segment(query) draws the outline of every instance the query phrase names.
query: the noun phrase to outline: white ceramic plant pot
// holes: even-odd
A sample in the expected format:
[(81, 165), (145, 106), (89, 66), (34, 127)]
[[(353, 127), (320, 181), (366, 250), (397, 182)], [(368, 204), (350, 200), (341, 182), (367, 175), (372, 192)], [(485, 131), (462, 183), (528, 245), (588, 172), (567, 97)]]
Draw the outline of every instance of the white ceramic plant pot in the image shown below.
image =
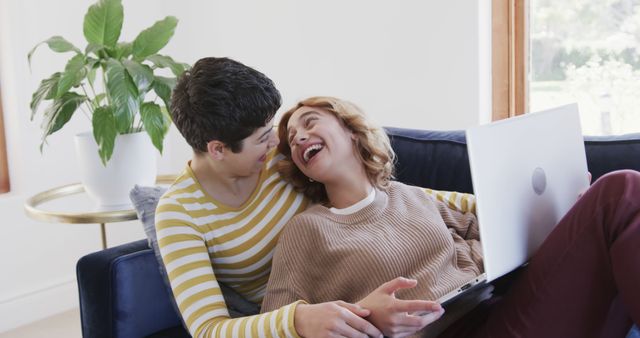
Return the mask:
[(108, 210), (132, 207), (129, 197), (129, 192), (136, 184), (149, 186), (155, 183), (157, 172), (157, 151), (146, 132), (142, 131), (137, 133), (118, 135), (115, 140), (114, 151), (112, 156), (105, 167), (102, 163), (98, 153), (98, 147), (91, 132), (77, 134), (75, 138), (76, 151), (81, 174), (81, 179), (87, 193), (96, 203), (99, 210)]

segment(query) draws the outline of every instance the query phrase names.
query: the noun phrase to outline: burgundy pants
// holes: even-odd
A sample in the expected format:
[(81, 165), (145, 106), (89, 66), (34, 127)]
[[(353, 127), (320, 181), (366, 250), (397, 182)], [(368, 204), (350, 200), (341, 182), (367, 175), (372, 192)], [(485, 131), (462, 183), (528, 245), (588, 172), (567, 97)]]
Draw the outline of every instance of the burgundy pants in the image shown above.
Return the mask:
[(633, 322), (640, 325), (640, 172), (625, 170), (607, 174), (594, 183), (562, 220), (531, 259), (529, 265), (518, 274), (504, 296), (494, 298), (481, 305), (450, 327), (442, 336), (449, 337), (624, 337)]

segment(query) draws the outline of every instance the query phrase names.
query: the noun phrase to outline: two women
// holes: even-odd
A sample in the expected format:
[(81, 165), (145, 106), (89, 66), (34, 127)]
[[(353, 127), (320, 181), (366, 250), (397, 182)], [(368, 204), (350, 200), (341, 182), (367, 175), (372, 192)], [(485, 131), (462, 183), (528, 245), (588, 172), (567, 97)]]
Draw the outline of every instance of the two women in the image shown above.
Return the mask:
[[(273, 149), (279, 142), (273, 130), (273, 118), (281, 103), (280, 94), (270, 79), (258, 71), (231, 59), (207, 57), (200, 60), (180, 78), (172, 94), (171, 114), (174, 123), (193, 150), (193, 157), (186, 165), (184, 171), (161, 198), (155, 216), (159, 250), (177, 306), (187, 329), (195, 337), (284, 337), (313, 334), (322, 335), (338, 334), (355, 337), (364, 335), (379, 336), (381, 332), (365, 319), (370, 310), (336, 299), (318, 304), (310, 304), (297, 300), (266, 313), (232, 319), (220, 283), (225, 284), (247, 300), (259, 305), (264, 295), (271, 266), (271, 258), (281, 231), (289, 219), (306, 208), (309, 201), (282, 179), (274, 165), (282, 157)], [(416, 307), (424, 311), (432, 309), (433, 303), (416, 300), (411, 302), (393, 302), (395, 310), (386, 312), (387, 316), (406, 317), (405, 312)], [(410, 281), (396, 279), (382, 286), (389, 291), (412, 286)], [(384, 296), (374, 292), (370, 297)]]
[[(281, 174), (316, 204), (293, 218), (282, 233), (274, 258), (272, 271), (263, 305), (266, 311), (298, 299), (317, 302), (335, 299), (356, 302), (366, 308), (370, 306), (367, 295), (378, 285), (399, 275), (418, 279), (416, 288), (398, 292), (397, 297), (435, 300), (482, 271), (482, 258), (475, 216), (464, 210), (454, 210), (430, 197), (421, 189), (391, 181), (393, 154), (385, 133), (374, 125), (353, 105), (335, 98), (315, 97), (301, 102), (282, 116), (278, 129), (280, 140), (279, 151), (287, 157), (280, 165)], [(508, 293), (501, 299), (494, 298), (484, 302), (464, 318), (449, 326), (443, 336), (553, 336), (582, 337), (626, 330), (607, 321), (607, 314), (613, 305), (628, 313), (635, 323), (640, 323), (640, 245), (640, 172), (620, 171), (602, 177), (579, 199), (512, 284)], [(443, 311), (436, 308), (427, 314), (410, 312), (404, 319), (408, 325), (390, 326), (394, 319), (380, 319), (384, 313), (373, 311), (368, 319), (387, 335), (410, 335), (421, 329), (416, 320), (421, 319), (425, 325), (438, 319)], [(431, 325), (424, 329), (425, 334), (441, 329)], [(386, 299), (378, 297), (376, 308), (382, 308), (379, 303)], [(613, 301), (618, 294), (623, 306)], [(396, 299), (392, 292), (386, 300)]]

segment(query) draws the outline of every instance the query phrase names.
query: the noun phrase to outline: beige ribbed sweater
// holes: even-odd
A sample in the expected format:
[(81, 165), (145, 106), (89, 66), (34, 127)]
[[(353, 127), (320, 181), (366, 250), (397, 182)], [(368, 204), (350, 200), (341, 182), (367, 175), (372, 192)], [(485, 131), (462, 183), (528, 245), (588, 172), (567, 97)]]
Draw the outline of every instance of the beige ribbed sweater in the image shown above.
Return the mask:
[(418, 279), (418, 285), (412, 289), (402, 290), (396, 293), (397, 298), (436, 300), (481, 273), (483, 269), (481, 248), (476, 217), (471, 213), (463, 213), (450, 209), (447, 205), (426, 194), (423, 189), (394, 182), (386, 192), (379, 191), (371, 204), (351, 215), (337, 215), (324, 206), (316, 205), (291, 219), (280, 237), (274, 256), (271, 274), (262, 307), (262, 311), (269, 311), (301, 299), (311, 303), (339, 300), (356, 303), (382, 284), (399, 276)]

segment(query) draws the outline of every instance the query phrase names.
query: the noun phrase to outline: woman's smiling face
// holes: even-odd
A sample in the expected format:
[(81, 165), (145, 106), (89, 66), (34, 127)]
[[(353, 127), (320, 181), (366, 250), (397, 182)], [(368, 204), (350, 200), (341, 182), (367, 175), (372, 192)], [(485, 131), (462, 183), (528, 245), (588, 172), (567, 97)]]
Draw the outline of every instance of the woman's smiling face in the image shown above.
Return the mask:
[(287, 126), (287, 141), (290, 147), (292, 160), (299, 169), (307, 176), (319, 182), (324, 183), (340, 172), (341, 167), (352, 164), (351, 161), (358, 160), (354, 157), (352, 134), (350, 130), (346, 127), (331, 113), (323, 109), (315, 107), (301, 106), (290, 116)]

